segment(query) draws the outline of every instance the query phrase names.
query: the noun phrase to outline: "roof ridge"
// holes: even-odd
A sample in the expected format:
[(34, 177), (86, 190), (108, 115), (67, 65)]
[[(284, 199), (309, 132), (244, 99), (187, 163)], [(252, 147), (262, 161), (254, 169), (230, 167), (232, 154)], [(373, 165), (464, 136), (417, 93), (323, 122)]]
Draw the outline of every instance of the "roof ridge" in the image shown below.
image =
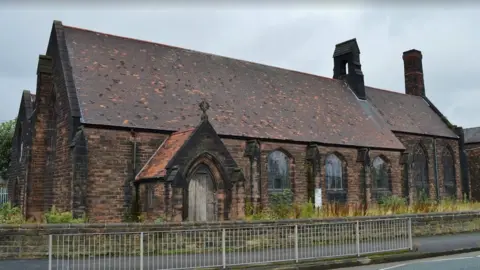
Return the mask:
[[(114, 37), (132, 41), (145, 43), (183, 50), (194, 52), (217, 57), (221, 57), (233, 60), (240, 61), (247, 63), (269, 67), (291, 72), (317, 77), (322, 79), (326, 79), (341, 82), (342, 80), (337, 79), (303, 71), (276, 66), (269, 64), (255, 62), (251, 61), (218, 54), (191, 49), (186, 48), (167, 44), (158, 42), (141, 39), (137, 38), (133, 38), (120, 35), (103, 32), (93, 30), (74, 26), (67, 25), (63, 25), (64, 28), (68, 28), (72, 29), (77, 30)], [(383, 91), (406, 95), (405, 93), (398, 92), (391, 90), (365, 85), (367, 87)]]
[(298, 70), (290, 69), (269, 64), (260, 63), (251, 61), (218, 54), (200, 51), (194, 49), (190, 49), (182, 47), (170, 45), (163, 43), (134, 38), (113, 34), (106, 33), (88, 29), (72, 26), (67, 25), (63, 25), (64, 28), (67, 28), (99, 34), (133, 41), (146, 43), (156, 45), (177, 49), (199, 53), (212, 56), (225, 58), (237, 61), (241, 61), (246, 63), (265, 66), (267, 67), (274, 68), (290, 72), (294, 72), (297, 73), (316, 77), (341, 82), (342, 80), (335, 79), (333, 78), (320, 75)]
[[(359, 102), (344, 81), (287, 69), (161, 44), (66, 26), (64, 29), (71, 59), (73, 71), (82, 76), (93, 76), (98, 72), (105, 76), (96, 77), (95, 82), (102, 93), (112, 91), (127, 101), (124, 108), (147, 118), (129, 126), (161, 128), (168, 130), (172, 140), (195, 133), (185, 128), (196, 126), (192, 119), (197, 118), (185, 109), (192, 110), (193, 103), (200, 95), (211, 96), (212, 102), (220, 104), (215, 110), (216, 115), (227, 114), (226, 116), (212, 119), (221, 135), (305, 142), (312, 141), (323, 143), (356, 146), (365, 146), (392, 149), (404, 149), (403, 145), (398, 141), (390, 128), (392, 125), (406, 131), (414, 131), (419, 129), (410, 127), (412, 120), (388, 115), (396, 111), (387, 109), (381, 118), (392, 117), (391, 124), (378, 128), (368, 114), (361, 113), (370, 102)], [(93, 90), (88, 90), (82, 99), (86, 102), (83, 109), (90, 110), (91, 117), (81, 120), (87, 123), (103, 125), (124, 126), (121, 120), (106, 115), (124, 114), (118, 110), (88, 104), (89, 97), (98, 102), (106, 102), (117, 106), (119, 101), (100, 96)], [(85, 65), (84, 57), (88, 52), (89, 56), (87, 66), (92, 67), (101, 62), (108, 66), (122, 64), (120, 59), (131, 61), (133, 65), (124, 67), (133, 74), (125, 77), (124, 86), (115, 86), (120, 83), (108, 76), (124, 76), (122, 71), (106, 69), (95, 71), (91, 68), (84, 74), (81, 67)], [(371, 91), (372, 98), (378, 96), (379, 103), (389, 100), (408, 100), (412, 103), (419, 104), (419, 99), (396, 92), (383, 90), (367, 86)], [(136, 106), (134, 94), (147, 97), (150, 105)], [(132, 72), (143, 72), (161, 69), (163, 74), (154, 75), (155, 72), (147, 72), (135, 77)], [(426, 119), (433, 114), (427, 110), (427, 117), (416, 117), (426, 126)], [(81, 80), (77, 80), (79, 88), (87, 89), (89, 85)], [(228, 98), (215, 99), (214, 95), (223, 91)], [(177, 82), (178, 86), (186, 88), (177, 95), (177, 89), (171, 78)], [(112, 79), (115, 87), (101, 89)], [(426, 112), (426, 107), (423, 103), (414, 110)], [(119, 57), (108, 57), (108, 50), (112, 50)], [(155, 56), (151, 59), (143, 57), (145, 52), (151, 53)], [(346, 107), (343, 114), (333, 107)], [(122, 89), (126, 87), (134, 89), (131, 94)], [(139, 81), (144, 85), (138, 89), (134, 87)], [(386, 95), (388, 91), (402, 96)], [(327, 121), (316, 121), (322, 117), (326, 117)], [(124, 119), (134, 116), (125, 113)], [(382, 111), (382, 104), (378, 104), (378, 110)], [(403, 112), (409, 108), (396, 108)], [(439, 129), (438, 134), (443, 134), (443, 129)], [(91, 49), (89, 45), (96, 45), (95, 49)], [(372, 132), (382, 133), (375, 136)], [(155, 90), (158, 94), (150, 95)], [(266, 125), (271, 120), (276, 122)], [(165, 106), (160, 105), (162, 100)]]
[[(365, 86), (374, 90), (376, 90), (392, 93), (402, 95), (404, 96), (408, 94), (400, 92), (399, 92), (391, 90), (375, 87), (369, 86), (368, 86), (367, 85)], [(411, 95), (409, 96), (414, 96), (412, 95)]]

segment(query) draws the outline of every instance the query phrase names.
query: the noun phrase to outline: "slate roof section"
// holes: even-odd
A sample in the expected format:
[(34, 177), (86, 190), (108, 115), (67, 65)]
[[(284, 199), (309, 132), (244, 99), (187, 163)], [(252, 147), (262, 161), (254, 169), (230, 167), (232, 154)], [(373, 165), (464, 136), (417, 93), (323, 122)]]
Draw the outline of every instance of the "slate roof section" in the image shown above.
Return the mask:
[(164, 177), (166, 173), (167, 166), (169, 162), (190, 137), (195, 129), (188, 129), (188, 130), (176, 132), (170, 135), (162, 144), (156, 151), (145, 165), (136, 176), (136, 180), (145, 179), (151, 179)]
[(386, 128), (380, 128), (366, 115), (354, 94), (342, 81), (312, 75), (174, 47), (113, 36), (64, 26), (64, 31), (83, 121), (87, 123), (117, 126), (139, 127), (173, 131), (195, 127), (199, 114), (197, 107), (201, 98), (206, 98), (211, 106), (209, 113), (211, 123), (220, 135), (228, 135), (350, 145), (358, 145), (383, 148), (403, 149), (403, 144)]
[[(64, 26), (64, 37), (83, 123), (175, 131), (195, 127), (199, 114), (197, 105), (203, 97), (210, 103), (210, 121), (219, 135), (324, 143), (378, 148), (405, 149), (401, 143), (391, 131), (390, 127), (397, 131), (413, 132), (442, 136), (449, 133), (439, 117), (427, 106), (416, 107), (423, 116), (414, 119), (392, 115), (385, 120), (377, 114), (389, 115), (395, 111), (403, 112), (402, 104), (395, 104), (395, 100), (381, 100), (386, 97), (391, 97), (390, 93), (378, 94), (370, 89), (370, 100), (364, 105), (343, 81), (190, 50), (70, 27)], [(418, 97), (399, 94), (406, 103), (410, 100), (417, 104)], [(415, 128), (410, 125), (421, 119), (420, 128)], [(426, 127), (428, 119), (432, 120), (434, 127)], [(382, 102), (393, 107), (386, 109)], [(371, 102), (376, 108), (367, 108)]]
[(425, 100), (421, 97), (383, 90), (371, 87), (366, 87), (367, 98), (376, 108), (388, 125), (392, 131), (406, 132), (424, 135), (440, 136), (450, 138), (458, 139), (458, 137), (443, 121), (439, 115), (435, 113)]
[(468, 128), (464, 129), (464, 139), (466, 144), (471, 143), (479, 143), (480, 141), (480, 127), (474, 127), (472, 128)]

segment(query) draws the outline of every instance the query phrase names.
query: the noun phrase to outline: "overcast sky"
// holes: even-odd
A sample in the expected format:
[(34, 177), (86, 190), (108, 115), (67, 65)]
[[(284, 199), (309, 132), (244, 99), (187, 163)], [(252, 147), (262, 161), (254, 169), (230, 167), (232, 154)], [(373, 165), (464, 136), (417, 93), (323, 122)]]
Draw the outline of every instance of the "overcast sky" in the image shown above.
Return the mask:
[(480, 126), (480, 85), (477, 80), (480, 76), (480, 31), (478, 31), (480, 6), (473, 3), (458, 5), (459, 1), (452, 1), (457, 7), (438, 1), (436, 7), (432, 4), (421, 6), (415, 3), (376, 7), (369, 5), (315, 5), (304, 2), (299, 6), (281, 4), (258, 6), (251, 4), (214, 6), (212, 2), (203, 6), (155, 6), (149, 2), (135, 1), (136, 5), (118, 4), (114, 7), (89, 4), (82, 6), (54, 5), (39, 7), (24, 1), (22, 5), (9, 4), (4, 0), (0, 7), (0, 92), (0, 121), (8, 120), (17, 116), (22, 89), (28, 89), (35, 92), (38, 55), (45, 53), (53, 20), (61, 20), (64, 24), (124, 36), (168, 44), (215, 54), (331, 77), (333, 66), (332, 56), (335, 44), (356, 37), (360, 47), (362, 67), (367, 85), (404, 93), (404, 85), (402, 52), (413, 48), (423, 51), (426, 94), (454, 124), (465, 127)]

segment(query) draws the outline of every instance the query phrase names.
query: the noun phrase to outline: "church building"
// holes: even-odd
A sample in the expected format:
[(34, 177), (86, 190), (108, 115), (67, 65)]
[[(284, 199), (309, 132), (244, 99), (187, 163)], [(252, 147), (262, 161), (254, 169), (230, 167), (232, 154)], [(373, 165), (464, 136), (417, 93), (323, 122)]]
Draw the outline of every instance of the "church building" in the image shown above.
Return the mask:
[(422, 53), (416, 49), (403, 52), (405, 92), (401, 93), (366, 86), (361, 66), (360, 49), (355, 38), (338, 44), (328, 54), (333, 53), (333, 76), (325, 77), (144, 41), (67, 26), (54, 20), (46, 53), (38, 58), (36, 93), (23, 92), (18, 115), (8, 178), (10, 200), (21, 208), (26, 216), (37, 218), (54, 206), (78, 216), (86, 215), (91, 222), (122, 222), (135, 206), (151, 220), (159, 218), (175, 221), (206, 221), (240, 219), (244, 217), (246, 203), (259, 207), (267, 207), (273, 194), (290, 189), (294, 203), (313, 202), (317, 204), (340, 203), (370, 205), (384, 196), (394, 195), (407, 198), (410, 203), (424, 196), (434, 199), (469, 196), (470, 192), (463, 129), (452, 125), (428, 98), (423, 76)]

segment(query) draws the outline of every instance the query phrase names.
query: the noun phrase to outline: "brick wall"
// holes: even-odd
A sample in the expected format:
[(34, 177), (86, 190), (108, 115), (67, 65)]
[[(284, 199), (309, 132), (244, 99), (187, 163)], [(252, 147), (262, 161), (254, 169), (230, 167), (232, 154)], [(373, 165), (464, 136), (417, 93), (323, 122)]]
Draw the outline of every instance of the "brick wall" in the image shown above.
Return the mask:
[(133, 165), (133, 157), (134, 141), (136, 141), (136, 172), (138, 172), (141, 168), (158, 148), (167, 136), (166, 134), (138, 132), (133, 134), (129, 131), (124, 131), (86, 127), (84, 131), (86, 139), (88, 143), (88, 173), (86, 203), (87, 211), (87, 215), (92, 222), (121, 222), (133, 198), (134, 189), (131, 183), (135, 175)]
[(31, 98), (29, 93), (26, 97), (25, 92), (22, 96), (20, 107), (16, 123), (12, 145), (9, 168), (7, 172), (8, 188), (9, 198), (14, 205), (19, 205), (24, 211), (24, 205), (26, 189), (25, 185), (27, 176), (27, 170), (30, 158), (30, 154), (32, 139), (33, 122), (26, 113), (27, 108), (26, 107), (25, 98)]
[[(75, 175), (87, 175), (84, 207), (87, 215), (91, 221), (110, 222), (119, 222), (125, 219), (125, 215), (133, 201), (134, 189), (131, 183), (135, 175), (168, 136), (167, 134), (140, 132), (133, 134), (129, 131), (106, 129), (91, 126), (84, 129), (85, 140), (88, 144), (84, 169), (85, 173), (75, 168), (67, 174), (58, 169), (59, 182), (65, 181), (55, 193), (59, 192), (67, 195), (57, 197), (56, 202), (65, 202), (66, 209), (71, 210), (70, 205), (75, 204), (75, 197), (71, 196), (70, 183), (61, 179), (73, 179)], [(254, 179), (253, 192), (253, 198), (264, 206), (268, 204), (267, 180), (267, 156), (272, 150), (281, 149), (291, 158), (290, 178), (296, 202), (306, 202), (312, 192), (307, 174), (307, 144), (279, 143), (260, 141), (258, 154), (255, 166), (252, 166), (251, 159), (246, 153), (249, 142), (245, 140), (223, 138), (223, 142), (239, 167), (244, 171), (245, 181), (245, 193), (248, 201), (252, 201), (252, 178)], [(325, 191), (325, 157), (330, 153), (336, 153), (345, 164), (344, 177), (346, 177), (348, 194), (346, 199), (350, 203), (362, 203), (366, 194), (368, 204), (375, 200), (372, 189), (372, 183), (370, 174), (363, 175), (364, 165), (359, 159), (359, 148), (317, 146), (319, 158), (314, 161), (318, 163), (318, 171), (314, 181), (316, 187), (320, 187)], [(401, 153), (397, 151), (377, 150), (371, 150), (368, 155), (372, 161), (376, 156), (381, 156), (388, 162), (392, 192), (395, 195), (403, 196), (404, 183), (403, 166), (400, 161)], [(156, 196), (150, 209), (145, 209), (146, 192), (141, 186), (140, 195), (141, 208), (146, 214), (148, 220), (153, 220), (165, 214), (165, 202), (163, 197), (165, 193), (163, 186), (158, 185), (154, 188)], [(409, 150), (421, 141), (428, 153), (429, 161), (433, 160), (433, 144), (430, 138), (410, 135), (396, 134)], [(441, 165), (441, 155), (445, 145), (449, 145), (458, 157), (458, 148), (455, 140), (437, 139), (436, 145), (437, 149), (439, 187), (443, 185), (443, 169)], [(68, 153), (70, 160), (57, 154), (57, 159), (71, 165), (72, 155), (76, 161), (80, 159), (75, 151), (71, 153), (65, 149), (56, 152)], [(429, 162), (429, 180), (431, 187), (431, 195), (435, 197), (433, 163)], [(460, 188), (460, 174), (458, 158), (455, 158), (457, 187)], [(136, 166), (134, 174), (133, 161), (133, 141), (136, 141)], [(323, 192), (322, 202), (327, 202), (327, 193)], [(58, 145), (63, 145), (66, 141), (57, 141)], [(63, 132), (69, 132), (66, 127)]]
[(73, 193), (72, 186), (73, 173), (72, 152), (70, 147), (76, 127), (73, 118), (71, 105), (63, 70), (68, 65), (61, 56), (62, 51), (58, 47), (58, 36), (63, 33), (52, 32), (47, 51), (47, 56), (40, 56), (37, 74), (37, 91), (35, 112), (32, 118), (34, 129), (32, 142), (31, 159), (28, 163), (29, 169), (27, 195), (27, 216), (39, 219), (42, 213), (49, 210), (53, 205), (62, 210), (72, 211), (72, 197)]
[[(258, 168), (252, 167), (249, 157), (245, 156), (245, 149), (249, 143), (245, 140), (223, 139), (224, 143), (239, 165), (244, 171), (246, 182), (246, 196), (250, 199), (253, 192), (254, 200), (260, 197), (262, 204), (266, 205), (268, 201), (267, 188), (267, 154), (276, 149), (281, 149), (289, 153), (294, 164), (293, 170), (290, 174), (293, 191), (298, 202), (306, 202), (309, 196), (306, 161), (307, 145), (303, 144), (276, 143), (259, 141), (260, 154), (257, 161), (259, 164)], [(358, 148), (338, 147), (318, 146), (319, 159), (315, 161), (319, 163), (315, 186), (325, 190), (325, 157), (330, 153), (337, 153), (346, 164), (344, 176), (346, 177), (348, 194), (347, 199), (348, 203), (357, 203), (362, 202), (366, 193), (368, 203), (374, 202), (375, 198), (372, 188), (372, 180), (369, 172), (370, 168), (367, 168), (367, 174), (364, 181), (362, 175), (364, 168), (364, 164), (358, 161)], [(392, 194), (400, 196), (405, 195), (404, 166), (401, 161), (401, 152), (384, 150), (370, 150), (369, 157), (372, 162), (375, 157), (380, 156), (387, 161), (389, 168), (389, 175), (391, 183)], [(458, 140), (440, 139), (436, 138), (437, 173), (440, 197), (444, 197), (442, 154), (447, 144), (454, 153), (455, 170), (457, 190), (457, 197), (461, 197), (461, 185)], [(401, 134), (396, 134), (405, 145), (408, 151), (412, 151), (417, 144), (421, 143), (427, 151), (429, 163), (429, 171), (430, 197), (436, 198), (435, 190), (434, 153), (432, 137)], [(252, 193), (252, 170), (260, 182), (261, 189), (255, 186)], [(326, 192), (322, 192), (322, 201), (327, 202)], [(414, 191), (410, 189), (410, 197)]]
[[(53, 197), (50, 201), (58, 208), (67, 211), (72, 211), (73, 194), (72, 185), (73, 174), (72, 169), (73, 165), (72, 160), (72, 149), (70, 147), (76, 127), (72, 125), (72, 110), (67, 89), (67, 83), (64, 75), (63, 68), (67, 67), (67, 63), (63, 62), (60, 55), (61, 51), (58, 46), (58, 42), (61, 42), (62, 37), (56, 37), (64, 33), (57, 33), (53, 36), (49, 45), (47, 53), (53, 57), (53, 62), (54, 100), (55, 104), (49, 104), (53, 107), (54, 119), (53, 126), (54, 130), (49, 130), (51, 138), (55, 141), (52, 143), (53, 151), (52, 155), (53, 163), (52, 168), (53, 172), (50, 174), (53, 178), (49, 182), (52, 187), (47, 187), (52, 189), (51, 193)], [(51, 207), (48, 204), (46, 208)]]
[[(298, 224), (310, 224), (320, 221), (324, 224), (351, 221), (379, 220), (387, 218), (412, 218), (412, 229), (413, 237), (440, 235), (465, 232), (476, 232), (480, 230), (480, 212), (458, 212), (456, 213), (444, 213), (409, 215), (403, 215), (383, 217), (367, 217), (334, 219), (312, 220), (297, 220), (254, 222), (226, 222), (202, 224), (198, 223), (182, 223), (146, 224), (139, 223), (105, 224), (45, 224), (5, 225), (0, 225), (0, 258), (45, 258), (48, 253), (48, 234), (68, 234), (103, 233), (131, 233), (169, 231), (173, 229), (183, 230), (196, 229), (213, 230), (217, 228), (244, 228), (259, 227), (264, 228)], [(67, 243), (73, 239), (61, 238), (63, 244)], [(258, 237), (257, 235), (245, 234), (244, 237)], [(328, 231), (325, 237), (332, 236)], [(194, 233), (193, 237), (200, 237)], [(345, 235), (341, 235), (344, 242)], [(211, 239), (211, 234), (207, 239)]]
[(41, 56), (39, 60), (39, 66), (37, 74), (37, 92), (35, 113), (33, 119), (35, 128), (32, 134), (32, 146), (30, 163), (28, 164), (29, 168), (27, 194), (27, 216), (32, 216), (39, 217), (46, 207), (45, 198), (51, 199), (51, 179), (47, 179), (47, 154), (51, 153), (47, 148), (49, 140), (49, 134), (47, 130), (54, 105), (52, 104), (53, 88), (54, 88), (52, 75), (53, 61), (50, 57), (43, 57)]
[[(429, 194), (431, 198), (437, 198), (436, 189), (434, 159), (436, 158), (437, 164), (437, 169), (439, 192), (440, 198), (445, 197), (445, 192), (443, 183), (444, 181), (442, 158), (443, 151), (444, 151), (448, 145), (454, 154), (455, 176), (457, 192), (456, 194), (457, 198), (462, 198), (462, 190), (459, 152), (458, 140), (448, 139), (443, 139), (435, 138), (436, 157), (434, 155), (434, 141), (433, 137), (397, 133), (396, 135), (406, 148), (408, 152), (412, 153), (417, 145), (420, 144), (425, 148), (428, 156), (428, 170)], [(413, 190), (410, 190), (410, 199), (413, 199)], [(410, 186), (412, 186), (412, 179), (409, 178)]]
[[(133, 188), (129, 184), (133, 176), (132, 168), (133, 138), (131, 132), (108, 129), (99, 129), (89, 126), (85, 131), (85, 136), (88, 143), (88, 168), (87, 215), (91, 220), (106, 222), (121, 222), (128, 205), (129, 197), (133, 192)], [(251, 166), (250, 158), (245, 153), (248, 142), (245, 140), (229, 139), (223, 138), (223, 142), (239, 167), (244, 170), (245, 182), (245, 192), (247, 199), (251, 202), (251, 169), (255, 170), (254, 177), (258, 182), (253, 195), (256, 200), (260, 199), (263, 206), (268, 205), (267, 180), (267, 154), (276, 149), (283, 149), (291, 158), (291, 167), (290, 178), (296, 202), (302, 203), (308, 201), (308, 184), (306, 163), (307, 145), (299, 144), (260, 142), (258, 166)], [(358, 148), (326, 147), (317, 147), (321, 157), (317, 160), (319, 167), (319, 173), (315, 180), (315, 186), (325, 189), (325, 172), (324, 168), (325, 156), (329, 153), (338, 153), (345, 162), (345, 176), (348, 182), (348, 202), (357, 203), (363, 199), (360, 176), (363, 169), (363, 164), (357, 161)], [(147, 161), (167, 136), (166, 134), (144, 133), (137, 133), (136, 137), (137, 145), (137, 172)], [(162, 184), (158, 184), (153, 187), (156, 195), (149, 210), (145, 205), (147, 194), (144, 184), (140, 188), (140, 207), (149, 221), (165, 215), (165, 203), (163, 199), (165, 192)], [(370, 152), (371, 159), (381, 154), (391, 165), (392, 194), (401, 195), (401, 164), (399, 166), (400, 152), (374, 150)], [(367, 193), (370, 202), (371, 179), (367, 177)], [(323, 193), (323, 201), (327, 200), (325, 193)]]
[[(223, 138), (223, 142), (239, 167), (243, 169), (245, 177), (245, 192), (247, 201), (256, 202), (264, 206), (268, 205), (267, 178), (267, 156), (272, 150), (281, 149), (291, 157), (291, 167), (290, 178), (296, 201), (301, 203), (308, 200), (310, 191), (308, 185), (309, 180), (307, 174), (306, 156), (307, 152), (307, 145), (303, 144), (277, 143), (262, 141), (258, 142), (259, 148), (258, 156), (253, 164), (251, 159), (246, 153), (250, 141)], [(371, 176), (368, 172), (371, 168), (367, 168), (367, 174), (364, 181), (361, 176), (365, 165), (358, 160), (359, 150), (355, 148), (318, 146), (319, 157), (316, 161), (319, 168), (315, 180), (315, 187), (320, 187), (325, 191), (325, 157), (330, 153), (335, 153), (340, 156), (346, 166), (344, 176), (348, 182), (347, 187), (348, 192), (347, 199), (348, 203), (362, 203), (366, 194), (368, 204), (376, 201), (373, 193)], [(403, 196), (405, 187), (404, 178), (404, 166), (401, 162), (401, 152), (397, 151), (377, 150), (372, 150), (368, 153), (371, 161), (379, 155), (388, 162), (391, 186), (391, 191), (393, 195)], [(440, 195), (443, 196), (443, 168), (441, 164), (442, 152), (446, 145), (450, 146), (458, 158), (457, 140), (436, 139), (436, 146), (438, 167), (437, 171), (440, 190)], [(409, 150), (421, 142), (427, 150), (429, 161), (433, 161), (433, 144), (430, 137), (397, 134), (406, 145)], [(434, 179), (434, 168), (433, 163), (429, 162), (429, 182), (431, 186), (431, 196), (435, 198)], [(459, 159), (455, 158), (457, 189), (457, 196), (461, 196), (460, 189), (460, 181)], [(163, 188), (156, 187), (156, 195), (164, 194)], [(322, 201), (327, 202), (327, 196), (324, 191)], [(156, 214), (149, 214), (149, 219), (154, 220)], [(158, 206), (164, 202), (154, 202)], [(161, 209), (157, 209), (157, 215), (161, 213)], [(145, 194), (143, 190), (140, 194)]]
[[(254, 201), (261, 197), (261, 201), (263, 205), (267, 205), (268, 201), (267, 184), (267, 157), (270, 152), (277, 149), (281, 149), (289, 154), (291, 158), (293, 172), (290, 172), (292, 187), (297, 202), (306, 202), (309, 198), (308, 192), (312, 192), (308, 187), (306, 158), (307, 150), (307, 145), (303, 144), (259, 142), (260, 148), (260, 155), (258, 160), (259, 168), (252, 167), (250, 159), (244, 155), (248, 142), (243, 140), (223, 139), (224, 143), (238, 164), (244, 171), (246, 181), (245, 184), (245, 192), (248, 200), (251, 201), (252, 191), (251, 175), (253, 170), (260, 182), (261, 190), (256, 186), (253, 193)], [(363, 198), (363, 194), (361, 188), (361, 175), (363, 168), (363, 163), (357, 161), (358, 152), (357, 148), (319, 146), (318, 149), (320, 156), (316, 161), (319, 169), (315, 181), (315, 187), (320, 187), (324, 191), (326, 186), (325, 177), (325, 157), (330, 153), (337, 153), (345, 163), (345, 170), (344, 177), (346, 177), (348, 193), (347, 201), (351, 203), (359, 203)], [(371, 160), (377, 156), (381, 156), (386, 158), (391, 168), (390, 179), (392, 183), (392, 193), (398, 195), (402, 195), (401, 191), (402, 185), (401, 165), (399, 164), (401, 153), (397, 151), (376, 150), (372, 150), (369, 154)], [(372, 199), (371, 192), (371, 178), (367, 177), (367, 195), (369, 203)], [(327, 202), (327, 196), (325, 192), (322, 192), (322, 201)]]
[(471, 144), (466, 144), (465, 146), (467, 157), (468, 163), (469, 177), (471, 185), (471, 195), (473, 200), (480, 201), (480, 143), (473, 143)]

